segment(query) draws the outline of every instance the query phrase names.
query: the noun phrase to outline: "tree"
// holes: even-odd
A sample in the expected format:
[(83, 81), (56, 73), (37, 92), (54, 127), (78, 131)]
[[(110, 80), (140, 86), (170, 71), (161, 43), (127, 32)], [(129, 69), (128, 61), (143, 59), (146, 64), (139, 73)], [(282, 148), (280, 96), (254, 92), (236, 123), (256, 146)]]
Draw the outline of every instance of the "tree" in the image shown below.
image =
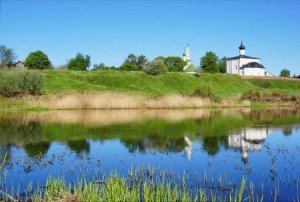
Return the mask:
[(219, 59), (218, 63), (219, 67), (219, 72), (224, 73), (226, 73), (227, 63), (227, 59), (228, 58), (224, 57), (220, 59)]
[(286, 69), (282, 69), (280, 73), (280, 77), (290, 77), (290, 70)]
[(101, 64), (96, 65), (98, 64), (94, 64), (94, 66), (92, 70), (93, 71), (97, 71), (110, 70), (114, 70), (118, 69), (114, 66), (107, 66), (103, 63), (99, 63)]
[(204, 72), (213, 73), (218, 73), (219, 71), (218, 57), (215, 53), (211, 52), (206, 52), (205, 56), (201, 58), (200, 65), (202, 69)]
[(28, 55), (25, 61), (25, 66), (29, 68), (27, 69), (51, 69), (52, 67), (51, 63), (47, 55), (41, 51), (37, 50), (39, 51), (32, 52)]
[(89, 55), (85, 55), (85, 57), (83, 54), (79, 53), (77, 53), (76, 57), (70, 60), (69, 61), (67, 65), (68, 70), (85, 71), (89, 68), (90, 64), (90, 57)]
[(93, 68), (92, 71), (105, 70), (106, 70), (107, 67), (106, 67), (104, 63), (100, 63), (99, 65), (96, 64), (95, 63)]
[(0, 47), (0, 65), (9, 67), (13, 65), (13, 63), (17, 57), (13, 50), (14, 49), (6, 48), (6, 46), (2, 45)]
[(137, 64), (137, 57), (133, 54), (129, 54), (128, 56), (120, 67), (120, 70), (131, 71), (138, 71), (139, 69), (138, 65)]
[(133, 54), (129, 54), (128, 56), (120, 67), (120, 70), (131, 71), (139, 71), (144, 69), (146, 64), (148, 60), (144, 55), (137, 56)]
[(137, 62), (137, 63), (139, 70), (143, 70), (144, 69), (146, 64), (148, 61), (148, 60), (145, 55), (140, 55), (139, 57), (138, 55)]
[(188, 62), (185, 62), (182, 58), (173, 56), (170, 56), (166, 58), (165, 57), (164, 62), (167, 67), (168, 71), (173, 72), (182, 72), (183, 70), (183, 69), (187, 63)]
[(154, 60), (147, 63), (144, 70), (147, 74), (154, 75), (158, 75), (162, 73), (167, 72), (167, 68), (164, 62), (161, 58), (158, 58), (154, 59)]

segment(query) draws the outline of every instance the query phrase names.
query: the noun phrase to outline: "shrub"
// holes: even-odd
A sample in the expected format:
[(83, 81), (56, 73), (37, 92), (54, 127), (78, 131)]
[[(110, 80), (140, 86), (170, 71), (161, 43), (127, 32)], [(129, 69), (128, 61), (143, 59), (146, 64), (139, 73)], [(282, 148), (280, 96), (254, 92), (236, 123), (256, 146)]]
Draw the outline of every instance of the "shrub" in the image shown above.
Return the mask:
[(212, 101), (215, 102), (219, 102), (221, 101), (220, 97), (219, 97), (214, 94), (209, 86), (203, 86), (203, 87), (195, 89), (193, 93), (190, 95), (196, 97), (207, 98)]
[(242, 95), (241, 99), (249, 100), (253, 102), (287, 102), (300, 103), (300, 98), (294, 95), (287, 95), (280, 92), (275, 92), (269, 93), (252, 90), (248, 91), (247, 91)]
[(40, 74), (38, 72), (32, 71), (2, 71), (4, 72), (0, 72), (0, 95), (7, 97), (17, 96), (22, 95), (31, 94), (29, 95), (34, 95), (41, 94), (43, 88), (44, 82), (44, 77)]
[(148, 74), (151, 75), (159, 75), (159, 74), (167, 72), (167, 67), (165, 65), (163, 60), (159, 59), (156, 59), (147, 63), (144, 71)]

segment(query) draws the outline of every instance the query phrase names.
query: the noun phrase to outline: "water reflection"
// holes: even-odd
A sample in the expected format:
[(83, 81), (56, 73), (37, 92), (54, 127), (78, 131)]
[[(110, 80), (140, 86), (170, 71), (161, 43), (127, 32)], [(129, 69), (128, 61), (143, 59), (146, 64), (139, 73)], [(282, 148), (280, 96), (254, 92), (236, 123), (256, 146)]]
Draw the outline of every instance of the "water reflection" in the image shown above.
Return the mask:
[[(219, 152), (221, 147), (238, 150), (241, 151), (242, 158), (246, 163), (248, 156), (248, 152), (261, 149), (261, 144), (272, 130), (271, 128), (284, 125), (282, 129), (284, 135), (290, 135), (292, 132), (292, 125), (300, 123), (300, 116), (296, 110), (266, 111), (232, 110), (154, 110), (147, 111), (131, 110), (118, 110), (116, 111), (55, 111), (40, 113), (18, 115), (14, 116), (6, 114), (0, 114), (0, 125), (1, 149), (11, 145), (24, 148), (26, 153), (30, 157), (37, 157), (42, 158), (47, 152), (50, 147), (52, 141), (57, 141), (62, 142), (68, 145), (70, 151), (74, 151), (79, 157), (84, 153), (88, 154), (90, 151), (90, 145), (87, 139), (100, 140), (118, 139), (127, 147), (129, 152), (133, 153), (138, 152), (144, 153), (148, 151), (169, 152), (184, 152), (187, 159), (191, 159), (193, 141), (197, 140), (201, 141), (203, 150), (209, 155), (214, 156)], [(264, 125), (257, 128), (251, 126)]]
[(80, 156), (85, 153), (87, 153), (87, 155), (90, 151), (90, 146), (89, 142), (88, 142), (85, 140), (76, 140), (74, 141), (68, 141), (67, 144), (70, 150), (75, 152), (78, 156)]
[(34, 158), (39, 158), (39, 159), (43, 158), (48, 151), (50, 147), (50, 143), (46, 142), (39, 142), (37, 143), (30, 143), (25, 145), (24, 147), (25, 153), (26, 151), (27, 156)]
[[(66, 176), (83, 172), (105, 169), (110, 170), (120, 169), (118, 170), (125, 175), (133, 164), (160, 166), (173, 169), (180, 172), (188, 170), (202, 174), (201, 172), (218, 172), (226, 171), (229, 176), (234, 176), (250, 175), (251, 179), (259, 181), (262, 176), (269, 176), (271, 171), (272, 180), (275, 179), (276, 174), (297, 176), (296, 170), (300, 170), (300, 158), (299, 135), (300, 113), (295, 109), (269, 110), (260, 111), (245, 109), (227, 110), (124, 110), (90, 111), (53, 111), (40, 113), (8, 114), (0, 114), (0, 157), (7, 153), (6, 167), (9, 177), (9, 182), (26, 185), (33, 179), (46, 179), (49, 173)], [(84, 165), (84, 168), (76, 170), (76, 165)], [(23, 182), (18, 178), (24, 178)], [(244, 172), (245, 168), (250, 170)]]
[(233, 134), (228, 136), (228, 144), (229, 148), (237, 149), (241, 151), (242, 158), (244, 162), (247, 162), (248, 158), (248, 152), (251, 151), (260, 150), (262, 147), (262, 141), (263, 143), (271, 131), (268, 127), (263, 127), (265, 128), (248, 128), (244, 129), (237, 133), (233, 133)]

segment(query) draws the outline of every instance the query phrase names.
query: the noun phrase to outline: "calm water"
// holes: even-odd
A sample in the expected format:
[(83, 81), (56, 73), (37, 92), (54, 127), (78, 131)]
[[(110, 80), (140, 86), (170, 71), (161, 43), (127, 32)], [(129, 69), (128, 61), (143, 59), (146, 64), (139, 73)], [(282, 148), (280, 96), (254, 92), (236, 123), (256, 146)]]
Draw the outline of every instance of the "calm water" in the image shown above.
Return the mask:
[(45, 184), (45, 180), (50, 176), (60, 176), (70, 182), (76, 181), (80, 175), (92, 180), (116, 170), (121, 174), (127, 175), (129, 170), (133, 167), (140, 168), (149, 166), (159, 170), (171, 171), (176, 174), (185, 174), (188, 178), (189, 183), (194, 183), (195, 176), (202, 177), (207, 174), (209, 180), (222, 176), (225, 185), (233, 182), (239, 185), (243, 175), (247, 178), (247, 183), (253, 183), (257, 193), (264, 193), (266, 200), (274, 200), (274, 190), (279, 191), (279, 200), (299, 200), (298, 187), (300, 172), (300, 111), (287, 109), (258, 111), (252, 110), (228, 110), (127, 110), (105, 111), (55, 111), (39, 113), (9, 114), (0, 114), (0, 155), (8, 154), (2, 174), (1, 186), (11, 191), (25, 192), (31, 182), (34, 188)]

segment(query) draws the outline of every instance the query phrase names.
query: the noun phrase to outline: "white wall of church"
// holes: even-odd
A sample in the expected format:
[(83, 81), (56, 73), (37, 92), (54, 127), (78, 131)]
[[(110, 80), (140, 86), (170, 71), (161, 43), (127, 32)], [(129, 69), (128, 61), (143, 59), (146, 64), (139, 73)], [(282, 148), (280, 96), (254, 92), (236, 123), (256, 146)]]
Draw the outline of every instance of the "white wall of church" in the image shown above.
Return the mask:
[(227, 73), (232, 74), (239, 74), (239, 66), (240, 68), (239, 64), (239, 60), (237, 59), (235, 60), (227, 60)]
[(239, 75), (246, 76), (265, 76), (265, 69), (261, 68), (245, 68), (241, 70), (241, 74)]
[(232, 74), (237, 74), (243, 76), (265, 76), (265, 69), (259, 68), (251, 68), (239, 69), (240, 67), (251, 62), (255, 62), (260, 63), (260, 59), (259, 59), (242, 58), (238, 59), (232, 60), (227, 60), (227, 73)]

